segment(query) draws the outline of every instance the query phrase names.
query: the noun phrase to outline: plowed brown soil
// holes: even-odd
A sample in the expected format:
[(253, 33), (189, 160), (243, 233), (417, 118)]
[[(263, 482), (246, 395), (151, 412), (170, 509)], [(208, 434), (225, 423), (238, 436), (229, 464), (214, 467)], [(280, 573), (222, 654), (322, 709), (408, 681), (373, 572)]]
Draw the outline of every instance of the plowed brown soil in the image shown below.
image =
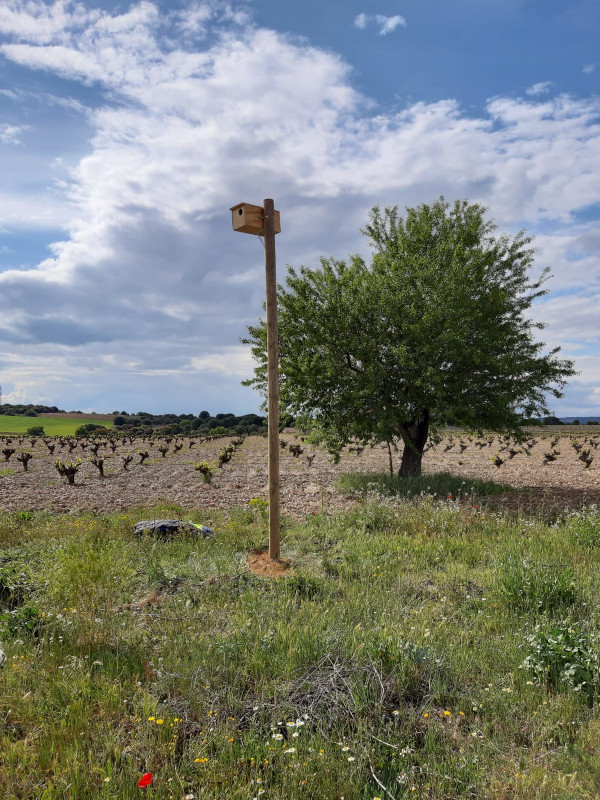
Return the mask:
[[(184, 438), (182, 448), (176, 452), (172, 441), (165, 459), (156, 448), (165, 440), (145, 441), (138, 440), (121, 442), (113, 454), (107, 446), (100, 449), (106, 456), (104, 479), (90, 461), (92, 453), (80, 446), (72, 453), (58, 445), (51, 455), (41, 439), (32, 446), (29, 439), (13, 438), (10, 445), (0, 436), (0, 451), (8, 446), (17, 450), (8, 463), (0, 460), (0, 510), (28, 510), (45, 509), (62, 512), (90, 509), (104, 512), (136, 508), (174, 505), (184, 508), (247, 506), (251, 498), (268, 498), (267, 441), (261, 437), (248, 437), (236, 451), (231, 462), (216, 470), (212, 483), (206, 485), (194, 467), (200, 461), (214, 462), (229, 439), (198, 443)], [(600, 451), (587, 442), (594, 459), (589, 469), (579, 460), (568, 435), (562, 435), (554, 448), (560, 452), (555, 461), (544, 465), (544, 454), (552, 449), (550, 440), (557, 432), (544, 430), (529, 455), (519, 454), (509, 460), (498, 439), (481, 449), (472, 441), (464, 440), (467, 446), (461, 455), (458, 444), (460, 434), (452, 434), (455, 446), (447, 450), (448, 438), (425, 454), (423, 464), (425, 474), (445, 470), (464, 478), (464, 502), (510, 511), (551, 516), (566, 507), (578, 508), (583, 504), (600, 504)], [(357, 500), (337, 490), (336, 482), (343, 472), (387, 472), (389, 456), (385, 447), (366, 448), (362, 453), (344, 452), (338, 465), (326, 453), (307, 445), (286, 432), (281, 438), (287, 442), (300, 443), (304, 451), (297, 459), (286, 449), (281, 449), (281, 500), (283, 513), (298, 518), (323, 510), (334, 511), (351, 507)], [(469, 490), (472, 478), (499, 481), (513, 488), (504, 494), (479, 498)], [(74, 487), (67, 485), (54, 468), (57, 457), (66, 462), (82, 458)], [(16, 458), (20, 452), (29, 452), (33, 455), (26, 473)], [(600, 440), (583, 427), (575, 433), (579, 439)], [(507, 460), (498, 468), (492, 462), (496, 451)], [(143, 464), (139, 463), (139, 450), (147, 450), (151, 455)], [(125, 471), (123, 458), (129, 455), (134, 457)], [(399, 466), (400, 453), (394, 453), (395, 469)], [(315, 455), (312, 465), (308, 463), (307, 455)]]

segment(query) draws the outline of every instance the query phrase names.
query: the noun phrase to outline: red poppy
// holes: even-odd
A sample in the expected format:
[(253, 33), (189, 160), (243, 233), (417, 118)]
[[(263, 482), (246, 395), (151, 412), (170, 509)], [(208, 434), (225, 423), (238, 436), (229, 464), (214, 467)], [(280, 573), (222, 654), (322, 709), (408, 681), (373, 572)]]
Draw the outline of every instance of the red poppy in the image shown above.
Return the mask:
[(153, 781), (153, 777), (152, 773), (145, 773), (142, 777), (138, 782), (138, 787), (145, 788), (149, 786)]

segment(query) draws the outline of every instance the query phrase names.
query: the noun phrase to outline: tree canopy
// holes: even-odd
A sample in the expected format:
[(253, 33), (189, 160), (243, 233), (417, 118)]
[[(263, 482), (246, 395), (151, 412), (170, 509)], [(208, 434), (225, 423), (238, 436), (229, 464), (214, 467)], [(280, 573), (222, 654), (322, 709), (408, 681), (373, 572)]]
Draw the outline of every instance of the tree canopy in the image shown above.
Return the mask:
[[(451, 206), (442, 197), (431, 205), (422, 204), (400, 216), (397, 207), (372, 209), (364, 231), (373, 252), (370, 264), (358, 254), (345, 261), (322, 257), (320, 270), (289, 267), (285, 285), (278, 287), (281, 410), (312, 426), (334, 451), (350, 441), (404, 442), (401, 474), (420, 474), (422, 453), (430, 432), (451, 422), (476, 430), (486, 429), (521, 435), (521, 418), (548, 415), (547, 394), (559, 397), (567, 378), (575, 373), (571, 361), (558, 359), (559, 347), (544, 354), (545, 344), (535, 340), (534, 333), (545, 326), (532, 321), (527, 313), (535, 299), (543, 295), (549, 267), (537, 277), (528, 277), (535, 257), (530, 238), (523, 233), (495, 236), (496, 225), (481, 205), (458, 200)], [(266, 326), (263, 320), (250, 328), (247, 340), (258, 365), (248, 383), (266, 392)]]

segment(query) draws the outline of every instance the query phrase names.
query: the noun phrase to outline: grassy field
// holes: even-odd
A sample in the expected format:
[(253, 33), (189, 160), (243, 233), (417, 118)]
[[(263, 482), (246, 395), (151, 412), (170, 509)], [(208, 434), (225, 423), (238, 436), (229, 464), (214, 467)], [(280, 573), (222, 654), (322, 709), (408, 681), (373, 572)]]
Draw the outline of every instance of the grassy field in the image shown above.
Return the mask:
[[(599, 692), (600, 513), (594, 508), (568, 513), (552, 527), (523, 516), (511, 519), (448, 499), (440, 488), (442, 498), (367, 495), (358, 510), (333, 515), (323, 511), (302, 522), (283, 521), (282, 554), (292, 566), (281, 580), (258, 577), (247, 568), (248, 553), (268, 540), (264, 504), (185, 516), (215, 529), (215, 539), (138, 540), (132, 530), (135, 520), (183, 514), (174, 506), (110, 515), (57, 515), (23, 512), (0, 515), (0, 638), (7, 658), (0, 672), (0, 797), (47, 800), (150, 797), (159, 799), (371, 800), (389, 798), (564, 798), (595, 798), (600, 795)], [(142, 791), (137, 781), (152, 772), (152, 784)]]
[(0, 435), (7, 434), (23, 435), (31, 427), (43, 426), (46, 435), (51, 436), (72, 436), (78, 427), (89, 422), (94, 422), (107, 428), (112, 429), (112, 421), (98, 420), (91, 415), (89, 419), (79, 418), (53, 417), (28, 417), (0, 415)]

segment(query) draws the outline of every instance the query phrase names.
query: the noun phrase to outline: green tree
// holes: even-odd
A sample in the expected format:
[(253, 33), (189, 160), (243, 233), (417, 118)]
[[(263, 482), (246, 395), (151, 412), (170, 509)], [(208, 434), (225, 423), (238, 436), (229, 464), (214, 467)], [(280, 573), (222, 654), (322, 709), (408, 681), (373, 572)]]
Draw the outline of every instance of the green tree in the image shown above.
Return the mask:
[(45, 432), (43, 426), (34, 426), (27, 428), (26, 433), (30, 436), (44, 436)]
[[(373, 251), (370, 265), (358, 254), (345, 261), (323, 258), (320, 270), (289, 268), (285, 287), (278, 286), (281, 412), (292, 414), (300, 425), (309, 426), (334, 452), (350, 441), (404, 443), (400, 475), (420, 475), (423, 450), (431, 432), (450, 422), (475, 430), (487, 429), (522, 436), (521, 418), (547, 415), (547, 393), (559, 398), (567, 378), (574, 374), (573, 362), (558, 359), (559, 347), (544, 355), (544, 343), (534, 341), (534, 331), (545, 326), (532, 322), (527, 313), (535, 299), (547, 293), (541, 288), (549, 273), (548, 267), (535, 279), (529, 277), (534, 251), (526, 234), (493, 236), (496, 226), (482, 206), (458, 200), (452, 207), (441, 197), (436, 203), (407, 209), (403, 219), (396, 208), (373, 207), (365, 233)], [(266, 326), (263, 320), (247, 329), (256, 362), (255, 377), (245, 382), (266, 392)]]

